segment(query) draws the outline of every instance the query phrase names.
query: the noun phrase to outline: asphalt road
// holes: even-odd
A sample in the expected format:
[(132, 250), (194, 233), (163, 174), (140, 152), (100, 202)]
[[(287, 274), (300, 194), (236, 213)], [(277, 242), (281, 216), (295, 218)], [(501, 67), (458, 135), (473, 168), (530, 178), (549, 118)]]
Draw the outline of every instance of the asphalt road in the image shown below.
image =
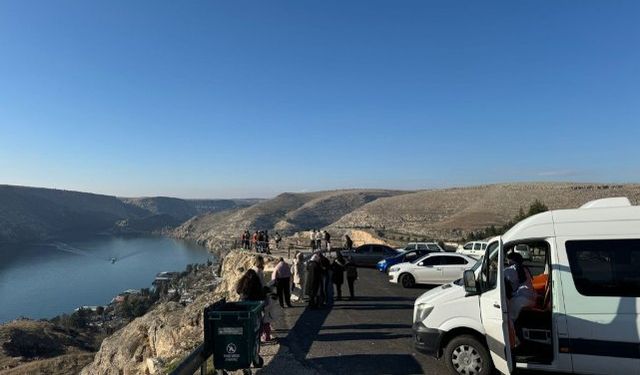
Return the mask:
[[(446, 374), (444, 363), (415, 351), (413, 347), (411, 327), (414, 300), (430, 287), (406, 288), (387, 282), (387, 275), (372, 269), (359, 269), (359, 278), (356, 282), (356, 299), (352, 301), (336, 301), (332, 307), (317, 309), (309, 309), (300, 304), (293, 308), (285, 309), (284, 319), (289, 329), (281, 332), (280, 344), (287, 347), (297, 360), (323, 373), (342, 374)], [(343, 285), (343, 293), (348, 294), (346, 285)]]

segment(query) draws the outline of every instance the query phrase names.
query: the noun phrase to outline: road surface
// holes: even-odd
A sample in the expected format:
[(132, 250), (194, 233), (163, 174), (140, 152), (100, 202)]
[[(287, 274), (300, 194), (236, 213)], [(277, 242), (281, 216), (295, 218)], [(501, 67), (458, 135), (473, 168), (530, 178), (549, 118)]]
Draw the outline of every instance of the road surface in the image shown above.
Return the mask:
[[(406, 289), (387, 281), (387, 275), (372, 269), (359, 269), (359, 278), (356, 282), (356, 299), (352, 301), (336, 301), (332, 308), (310, 309), (300, 303), (284, 310), (284, 319), (289, 329), (280, 331), (280, 343), (288, 349), (298, 361), (322, 373), (341, 374), (446, 374), (444, 363), (415, 351), (413, 347), (411, 327), (414, 300), (430, 287), (421, 287)], [(348, 294), (347, 287), (343, 284), (343, 293)]]

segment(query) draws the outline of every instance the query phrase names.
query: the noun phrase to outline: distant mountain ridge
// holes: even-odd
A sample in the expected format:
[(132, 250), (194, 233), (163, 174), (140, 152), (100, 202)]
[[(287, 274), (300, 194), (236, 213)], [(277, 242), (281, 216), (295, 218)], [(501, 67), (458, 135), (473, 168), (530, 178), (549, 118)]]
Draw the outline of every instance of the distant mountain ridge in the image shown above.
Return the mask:
[(176, 226), (194, 216), (210, 212), (220, 212), (226, 210), (246, 207), (257, 200), (235, 199), (189, 200), (163, 197), (135, 198), (119, 198), (112, 196), (81, 192), (42, 188), (7, 185), (0, 185), (0, 242), (34, 242), (67, 235), (72, 233), (119, 232), (150, 232)]
[(608, 197), (627, 196), (634, 205), (640, 203), (640, 184), (541, 183), (512, 183), (416, 191), (368, 190), (348, 190), (308, 193), (286, 193), (248, 208), (196, 216), (175, 229), (173, 233), (174, 237), (194, 240), (210, 248), (216, 248), (219, 242), (237, 239), (243, 230), (277, 230), (286, 235), (313, 229), (328, 229), (335, 240), (350, 231), (366, 231), (386, 241), (403, 242), (428, 239), (458, 241), (470, 233), (494, 225), (500, 227), (517, 215), (520, 208), (526, 209), (537, 199), (552, 209), (575, 208), (591, 200)]

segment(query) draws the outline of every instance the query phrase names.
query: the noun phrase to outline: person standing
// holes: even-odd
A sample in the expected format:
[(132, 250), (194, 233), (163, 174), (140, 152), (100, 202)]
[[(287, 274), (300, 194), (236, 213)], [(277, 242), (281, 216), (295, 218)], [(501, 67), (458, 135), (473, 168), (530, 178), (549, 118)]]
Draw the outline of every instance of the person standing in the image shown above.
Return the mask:
[(275, 236), (274, 234), (275, 247), (277, 251), (279, 249), (279, 245), (282, 239), (281, 235), (276, 231)]
[(293, 287), (297, 286), (299, 289), (304, 290), (303, 286), (304, 276), (304, 256), (301, 252), (297, 252), (295, 256), (293, 267)]
[(315, 230), (311, 230), (310, 233), (310, 246), (313, 252), (314, 251), (316, 250), (315, 234)]
[(358, 277), (357, 269), (356, 265), (351, 257), (349, 257), (345, 265), (345, 267), (350, 296), (350, 300), (353, 300), (355, 297), (354, 288), (354, 284)]
[(341, 288), (344, 281), (344, 274), (346, 265), (346, 261), (339, 251), (336, 258), (332, 264), (332, 281), (336, 288), (337, 295), (336, 300), (342, 300), (342, 292)]
[(270, 254), (270, 248), (269, 250), (270, 240), (268, 230), (265, 230), (264, 233), (264, 248), (263, 248), (265, 253)]
[(257, 240), (257, 250), (259, 253), (263, 253), (264, 245), (264, 232), (262, 231), (258, 231)]
[(324, 231), (324, 236), (326, 251), (330, 253), (331, 251), (331, 236), (328, 231)]
[(314, 231), (315, 235), (315, 242), (316, 242), (315, 246), (315, 250), (321, 250), (322, 235), (320, 231), (318, 230), (316, 230)]
[(345, 245), (344, 243), (345, 250), (350, 251), (353, 249), (353, 242), (350, 237), (349, 235), (345, 235)]
[(315, 253), (311, 258), (307, 264), (306, 269), (304, 285), (305, 287), (305, 293), (309, 298), (309, 308), (317, 308), (319, 300), (318, 299), (318, 295), (322, 279), (319, 254)]
[(241, 301), (264, 301), (264, 294), (263, 289), (260, 278), (256, 272), (253, 268), (248, 270), (247, 270), (238, 282), (236, 287), (236, 291), (239, 296)]
[(322, 300), (324, 304), (329, 305), (333, 305), (333, 293), (332, 272), (332, 268), (331, 261), (321, 252), (319, 252), (320, 259), (320, 263), (323, 271), (322, 280), (323, 297)]
[(288, 264), (283, 260), (285, 259), (281, 257), (272, 274), (272, 280), (275, 281), (278, 299), (280, 306), (284, 308), (285, 302), (288, 307), (292, 307), (291, 302), (290, 295), (291, 289), (291, 270)]
[(255, 231), (252, 236), (252, 246), (253, 250), (257, 252), (258, 250), (257, 243), (258, 245), (258, 231)]
[(264, 264), (265, 266), (264, 258), (261, 256), (256, 256), (254, 260), (254, 265), (251, 270), (254, 270), (258, 276), (260, 280), (261, 286), (263, 288), (266, 286), (264, 278)]

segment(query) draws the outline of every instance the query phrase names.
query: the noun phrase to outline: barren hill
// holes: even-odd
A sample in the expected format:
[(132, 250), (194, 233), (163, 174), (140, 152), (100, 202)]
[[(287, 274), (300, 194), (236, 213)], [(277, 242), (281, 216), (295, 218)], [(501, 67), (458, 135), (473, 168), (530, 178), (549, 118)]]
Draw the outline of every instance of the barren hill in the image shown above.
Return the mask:
[(426, 238), (456, 240), (471, 231), (481, 229), (493, 225), (502, 225), (517, 215), (520, 208), (526, 209), (533, 201), (539, 200), (551, 209), (576, 208), (590, 200), (607, 197), (626, 196), (636, 205), (640, 200), (640, 185), (636, 184), (621, 185), (560, 183), (526, 183), (521, 184), (503, 184), (424, 191), (377, 200), (362, 207), (348, 214), (328, 227), (338, 232), (350, 229), (369, 229), (391, 238), (418, 236)]
[(333, 191), (306, 193), (284, 193), (274, 198), (243, 209), (199, 216), (188, 221), (174, 231), (175, 237), (195, 240), (202, 244), (210, 245), (215, 242), (237, 238), (245, 229), (254, 230), (263, 229), (280, 231), (286, 235), (300, 230), (325, 227), (350, 212), (366, 204), (381, 198), (388, 197), (404, 193), (390, 190), (339, 190)]
[(298, 194), (286, 193), (248, 208), (221, 213), (198, 216), (188, 221), (173, 232), (176, 237), (194, 240), (211, 248), (216, 248), (219, 243), (237, 238), (243, 230), (269, 229), (289, 234), (315, 228), (326, 228), (337, 238), (348, 231), (356, 229), (368, 231), (385, 239), (399, 242), (418, 239), (459, 240), (471, 232), (494, 225), (499, 226), (514, 218), (521, 208), (526, 209), (537, 199), (552, 209), (574, 208), (594, 199), (617, 196), (626, 196), (636, 205), (640, 200), (640, 184), (617, 185), (607, 184), (560, 183), (521, 183), (517, 184), (501, 184), (470, 187), (428, 190), (413, 192), (403, 192), (380, 190), (352, 190)]
[(143, 198), (120, 198), (123, 202), (140, 208), (156, 215), (168, 215), (183, 222), (197, 215), (208, 213), (220, 212), (233, 209), (247, 207), (260, 200), (222, 199), (209, 199), (191, 200), (168, 197), (145, 197)]
[(185, 200), (174, 198), (157, 197), (153, 198), (125, 198), (81, 192), (20, 186), (0, 185), (0, 242), (33, 242), (66, 235), (81, 233), (86, 234), (111, 230), (131, 232), (148, 232), (176, 226), (193, 216), (207, 212), (228, 210), (253, 204), (256, 200)]
[(93, 345), (93, 339), (85, 334), (72, 330), (68, 330), (46, 321), (16, 320), (5, 324), (0, 325), (0, 372), (14, 374), (77, 373), (92, 360), (96, 349)]
[(68, 231), (97, 231), (112, 227), (117, 220), (125, 218), (134, 218), (142, 217), (148, 214), (142, 209), (128, 205), (114, 197), (94, 194), (50, 189), (0, 185), (0, 242), (31, 241), (41, 240)]

